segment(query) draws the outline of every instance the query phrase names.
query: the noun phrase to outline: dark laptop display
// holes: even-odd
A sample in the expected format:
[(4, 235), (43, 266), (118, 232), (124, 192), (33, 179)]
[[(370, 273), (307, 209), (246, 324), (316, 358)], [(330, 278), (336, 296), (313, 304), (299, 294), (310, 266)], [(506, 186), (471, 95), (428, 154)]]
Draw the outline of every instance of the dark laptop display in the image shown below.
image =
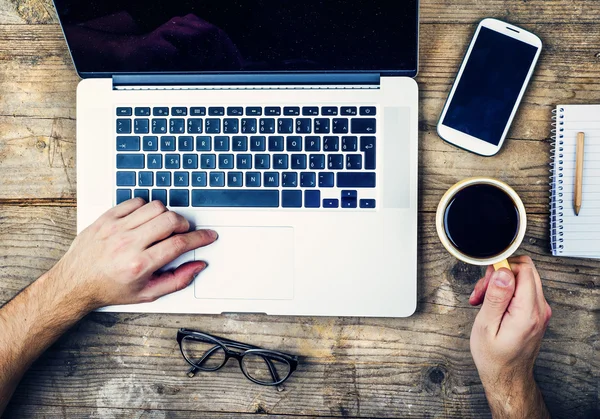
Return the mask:
[(130, 0), (54, 0), (77, 69), (80, 74), (95, 75), (122, 73), (191, 72), (254, 72), (307, 71), (311, 72), (372, 71), (413, 76), (416, 72), (418, 41), (418, 0), (302, 0), (199, 0), (193, 1), (161, 0), (152, 1)]

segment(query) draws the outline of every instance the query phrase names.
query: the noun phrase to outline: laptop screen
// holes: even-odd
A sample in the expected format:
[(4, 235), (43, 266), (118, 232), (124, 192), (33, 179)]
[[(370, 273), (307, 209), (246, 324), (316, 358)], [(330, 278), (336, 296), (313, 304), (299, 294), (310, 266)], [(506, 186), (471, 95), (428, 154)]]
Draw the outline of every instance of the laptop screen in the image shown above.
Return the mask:
[(418, 0), (301, 0), (151, 0), (54, 0), (78, 73), (226, 72), (321, 71), (368, 71), (410, 74), (416, 73), (418, 49)]

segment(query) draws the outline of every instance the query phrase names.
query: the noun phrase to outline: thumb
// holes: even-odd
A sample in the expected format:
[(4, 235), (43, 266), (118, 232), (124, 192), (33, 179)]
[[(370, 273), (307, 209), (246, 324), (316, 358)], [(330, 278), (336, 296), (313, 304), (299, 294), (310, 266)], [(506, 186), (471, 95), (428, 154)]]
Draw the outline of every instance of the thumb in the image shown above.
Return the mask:
[(173, 271), (166, 271), (153, 277), (142, 291), (140, 297), (144, 301), (153, 301), (162, 296), (179, 291), (187, 287), (197, 275), (207, 267), (206, 262), (197, 261), (183, 264)]
[(504, 267), (493, 273), (490, 279), (488, 288), (479, 314), (480, 320), (488, 330), (492, 331), (495, 336), (498, 332), (502, 319), (510, 303), (515, 291), (515, 278), (513, 273)]

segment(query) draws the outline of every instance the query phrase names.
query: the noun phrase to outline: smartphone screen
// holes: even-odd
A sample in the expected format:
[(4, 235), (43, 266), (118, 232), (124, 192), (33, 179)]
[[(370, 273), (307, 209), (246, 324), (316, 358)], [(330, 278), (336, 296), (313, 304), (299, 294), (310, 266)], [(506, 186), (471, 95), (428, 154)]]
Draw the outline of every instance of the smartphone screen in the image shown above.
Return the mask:
[(539, 48), (485, 27), (481, 28), (443, 121), (444, 125), (496, 146), (500, 143), (506, 127), (537, 53)]

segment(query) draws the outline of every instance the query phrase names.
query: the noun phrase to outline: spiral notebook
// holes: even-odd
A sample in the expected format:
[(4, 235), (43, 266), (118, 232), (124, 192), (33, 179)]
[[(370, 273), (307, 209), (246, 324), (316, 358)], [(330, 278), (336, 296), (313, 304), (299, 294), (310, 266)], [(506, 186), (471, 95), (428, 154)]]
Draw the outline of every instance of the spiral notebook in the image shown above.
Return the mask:
[[(553, 113), (554, 139), (553, 161), (551, 171), (551, 246), (553, 255), (558, 256), (594, 258), (600, 258), (600, 105), (559, 105)], [(574, 211), (575, 168), (577, 135), (581, 131), (585, 136), (583, 183), (583, 203), (578, 217)]]

